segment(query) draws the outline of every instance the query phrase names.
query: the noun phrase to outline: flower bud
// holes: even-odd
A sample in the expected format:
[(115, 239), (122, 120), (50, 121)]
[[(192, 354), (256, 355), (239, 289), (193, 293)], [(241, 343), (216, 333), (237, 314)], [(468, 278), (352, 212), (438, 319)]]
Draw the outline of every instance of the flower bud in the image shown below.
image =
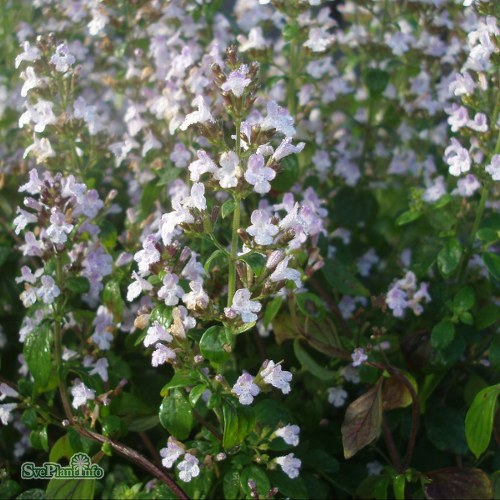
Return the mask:
[(271, 270), (275, 268), (282, 261), (284, 257), (284, 252), (280, 250), (274, 250), (269, 256), (266, 263), (266, 269)]

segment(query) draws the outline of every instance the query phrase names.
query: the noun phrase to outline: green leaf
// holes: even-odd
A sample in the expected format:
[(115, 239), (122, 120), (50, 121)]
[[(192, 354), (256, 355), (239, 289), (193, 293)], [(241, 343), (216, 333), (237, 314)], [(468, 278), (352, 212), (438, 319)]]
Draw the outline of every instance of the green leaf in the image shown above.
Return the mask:
[(291, 155), (284, 158), (280, 161), (280, 170), (277, 174), (275, 179), (271, 183), (272, 189), (276, 191), (282, 192), (289, 191), (292, 186), (297, 182), (300, 172), (300, 170), (297, 155)]
[(115, 280), (110, 280), (105, 286), (102, 294), (102, 298), (104, 303), (113, 314), (116, 319), (121, 319), (124, 311), (125, 303), (122, 297), (119, 283)]
[(491, 437), (497, 399), (500, 389), (500, 384), (488, 387), (480, 391), (476, 396), (472, 404), (467, 413), (465, 421), (465, 431), (468, 447), (478, 459), (488, 447)]
[(380, 379), (370, 390), (354, 401), (347, 408), (343, 424), (341, 428), (344, 453), (345, 458), (348, 459), (355, 455), (357, 452), (377, 439), (380, 434), (382, 423), (382, 401), (381, 392), (383, 379)]
[(269, 326), (279, 311), (282, 305), (283, 301), (283, 296), (276, 296), (267, 306), (265, 310), (263, 318), (263, 322), (265, 327)]
[(311, 317), (317, 317), (324, 313), (325, 309), (324, 304), (320, 297), (310, 292), (298, 293), (296, 297), (298, 309), (305, 315)]
[(296, 500), (313, 498), (315, 497), (309, 497), (307, 489), (301, 477), (298, 477), (294, 479), (289, 478), (286, 474), (278, 470), (274, 471), (269, 471), (268, 473), (272, 486), (278, 488), (280, 494), (288, 498)]
[(44, 490), (38, 488), (34, 488), (32, 489), (26, 490), (16, 497), (16, 500), (46, 500), (47, 498)]
[(227, 199), (223, 204), (221, 208), (221, 212), (222, 216), (223, 219), (230, 215), (233, 212), (235, 208), (235, 201), (232, 199)]
[(84, 277), (70, 277), (65, 280), (65, 285), (67, 289), (74, 293), (78, 294), (82, 294), (88, 292), (90, 285), (88, 280)]
[(455, 334), (455, 328), (453, 322), (449, 318), (445, 318), (433, 327), (431, 334), (431, 345), (437, 349), (441, 349), (449, 345), (453, 341)]
[(224, 398), (223, 403), (224, 432), (223, 435), (223, 447), (226, 449), (230, 449), (242, 443), (245, 438), (252, 432), (255, 424), (255, 415), (253, 410), (251, 407), (241, 405), (232, 399)]
[(59, 462), (62, 457), (70, 459), (75, 452), (75, 451), (71, 445), (68, 434), (67, 433), (55, 442), (50, 451), (49, 458), (49, 462)]
[(460, 262), (462, 254), (462, 248), (460, 244), (456, 238), (448, 238), (445, 243), (443, 247), (439, 253), (437, 258), (438, 268), (441, 273), (444, 277), (449, 277), (457, 268)]
[(476, 234), (476, 237), (480, 240), (485, 244), (490, 245), (494, 243), (499, 239), (499, 232), (491, 228), (482, 228), (484, 229), (480, 229)]
[(29, 439), (31, 444), (33, 448), (43, 450), (48, 453), (49, 449), (48, 444), (48, 440), (47, 427), (45, 426), (41, 428), (36, 430), (35, 430), (30, 433)]
[(408, 224), (418, 219), (422, 216), (422, 212), (412, 211), (414, 210), (410, 210), (403, 212), (395, 221), (396, 225), (400, 226)]
[(108, 220), (105, 220), (100, 224), (101, 228), (101, 232), (99, 233), (99, 237), (100, 241), (107, 250), (111, 250), (115, 247), (117, 242), (118, 232), (116, 226)]
[(487, 305), (478, 311), (476, 318), (476, 326), (479, 330), (487, 328), (492, 325), (496, 323), (500, 318), (500, 307), (497, 305), (492, 303)]
[(239, 472), (235, 469), (230, 469), (225, 475), (223, 479), (223, 488), (224, 498), (229, 499), (236, 499), (239, 497), (240, 489), (240, 476)]
[(1, 481), (3, 482), (0, 485), (0, 498), (7, 499), (14, 498), (21, 492), (22, 488), (17, 482), (11, 479)]
[(385, 71), (378, 68), (369, 68), (365, 73), (364, 78), (364, 82), (368, 89), (372, 95), (377, 96), (381, 95), (387, 86), (389, 82), (389, 74)]
[(479, 469), (465, 468), (462, 467), (458, 468), (451, 467), (430, 472), (425, 473), (425, 477), (429, 482), (424, 485), (424, 492), (427, 499), (447, 499), (451, 498), (462, 499), (489, 499), (493, 498), (492, 486), (490, 480), (485, 472)]
[(430, 406), (427, 410), (426, 421), (427, 435), (432, 444), (439, 450), (450, 452), (459, 455), (463, 455), (467, 453), (467, 444), (465, 440), (464, 421), (463, 415), (456, 410), (446, 407), (442, 407)]
[(406, 496), (405, 497), (405, 492), (406, 478), (404, 474), (398, 474), (393, 477), (393, 489), (396, 500), (405, 500)]
[(201, 353), (205, 358), (214, 363), (220, 364), (226, 361), (229, 357), (232, 338), (230, 332), (225, 328), (221, 326), (212, 326), (206, 330), (201, 339), (199, 345)]
[(225, 254), (222, 250), (218, 249), (216, 249), (210, 256), (207, 260), (204, 265), (204, 269), (207, 274), (210, 272), (211, 266), (214, 261), (218, 258), (220, 257), (225, 258)]
[(495, 370), (500, 370), (500, 333), (495, 333), (489, 348), (489, 352), (488, 357), (492, 365)]
[(52, 368), (51, 343), (51, 330), (49, 322), (41, 322), (26, 338), (23, 350), (25, 359), (28, 366), (38, 388), (45, 387), (49, 381)]
[(162, 186), (161, 186), (152, 182), (146, 185), (143, 190), (141, 197), (140, 204), (142, 211), (143, 215), (148, 215), (151, 211), (154, 204), (159, 198), (162, 191)]
[(245, 468), (242, 472), (240, 478), (240, 483), (243, 491), (249, 498), (252, 492), (248, 484), (250, 480), (255, 482), (259, 496), (259, 498), (267, 498), (271, 485), (268, 477), (265, 471), (257, 466), (253, 465)]
[(243, 261), (247, 263), (250, 267), (256, 276), (259, 276), (265, 266), (266, 260), (264, 256), (255, 252), (250, 253), (239, 257), (238, 259)]
[(180, 389), (173, 389), (169, 395), (164, 398), (159, 410), (159, 417), (161, 425), (165, 428), (176, 438), (180, 440), (188, 439), (194, 422), (191, 405)]
[(295, 355), (301, 364), (303, 369), (309, 372), (321, 380), (331, 380), (337, 373), (329, 370), (320, 365), (309, 353), (307, 353), (301, 345), (299, 339), (294, 339), (294, 351)]
[(500, 255), (490, 252), (486, 252), (482, 254), (484, 263), (488, 270), (491, 275), (495, 280), (500, 281)]
[(52, 478), (48, 484), (46, 492), (47, 497), (56, 500), (67, 500), (71, 499), (78, 500), (93, 500), (96, 482), (96, 479), (60, 479)]
[(165, 384), (161, 390), (160, 395), (164, 397), (167, 396), (170, 390), (177, 388), (182, 388), (195, 385), (199, 383), (200, 379), (197, 373), (193, 371), (189, 370), (180, 370), (175, 372), (171, 380), (166, 384)]
[(326, 260), (322, 272), (325, 278), (332, 288), (340, 293), (348, 295), (368, 297), (370, 295), (368, 290), (362, 285), (348, 269), (348, 268), (339, 262), (331, 259), (330, 260)]
[(200, 398), (207, 388), (207, 385), (203, 383), (193, 387), (189, 393), (188, 397), (189, 401), (193, 407), (195, 406), (197, 402)]
[(469, 286), (466, 286), (459, 290), (459, 291), (455, 296), (453, 300), (453, 307), (454, 311), (468, 311), (474, 306), (475, 302), (475, 292), (473, 288)]

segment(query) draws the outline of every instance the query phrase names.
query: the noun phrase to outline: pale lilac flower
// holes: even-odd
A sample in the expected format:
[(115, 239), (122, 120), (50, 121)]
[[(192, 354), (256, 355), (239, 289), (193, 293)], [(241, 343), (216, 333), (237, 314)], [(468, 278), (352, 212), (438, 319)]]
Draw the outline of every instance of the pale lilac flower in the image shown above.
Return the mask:
[(427, 188), (423, 194), (422, 199), (429, 203), (433, 203), (439, 200), (443, 196), (447, 193), (445, 181), (443, 176), (438, 176), (431, 185)]
[(168, 347), (160, 343), (156, 343), (155, 350), (152, 354), (152, 366), (156, 367), (160, 365), (165, 363), (170, 360), (174, 360), (176, 357), (175, 351)]
[(274, 434), (279, 437), (283, 438), (286, 443), (292, 446), (297, 446), (299, 443), (299, 436), (300, 430), (299, 426), (295, 425), (287, 425), (276, 430)]
[(500, 181), (500, 155), (498, 154), (493, 156), (490, 164), (485, 167), (486, 172), (489, 173), (494, 181)]
[(176, 466), (179, 472), (179, 477), (182, 481), (186, 482), (190, 482), (192, 478), (197, 477), (200, 473), (199, 462), (197, 458), (193, 455), (189, 453), (186, 453), (183, 460)]
[(8, 385), (4, 383), (0, 383), (0, 401), (2, 401), (7, 397), (15, 398), (19, 397), (19, 393)]
[(452, 132), (457, 132), (460, 128), (464, 127), (468, 124), (469, 120), (468, 110), (463, 106), (459, 106), (453, 102), (452, 107), (444, 110), (450, 115), (448, 119), (448, 123), (450, 126)]
[(462, 147), (458, 140), (452, 137), (451, 140), (451, 144), (446, 148), (444, 153), (445, 155), (444, 159), (449, 166), (449, 173), (454, 176), (458, 176), (461, 174), (469, 171), (471, 167), (471, 159), (468, 150)]
[(359, 272), (361, 276), (365, 277), (369, 276), (372, 267), (379, 262), (379, 258), (376, 254), (375, 249), (370, 248), (367, 252), (360, 257), (357, 262), (357, 267)]
[(67, 240), (67, 236), (72, 230), (74, 226), (65, 222), (65, 216), (62, 212), (55, 211), (50, 217), (51, 225), (47, 228), (46, 233), (47, 237), (55, 244), (64, 244)]
[(203, 124), (208, 122), (212, 123), (215, 121), (207, 105), (203, 96), (199, 95), (193, 100), (192, 105), (197, 107), (198, 110), (187, 115), (185, 119), (179, 128), (183, 131), (187, 130), (188, 127), (194, 124), (200, 123)]
[(270, 44), (264, 39), (262, 28), (259, 26), (255, 26), (250, 30), (248, 34), (248, 38), (241, 34), (236, 37), (239, 43), (239, 52), (245, 52), (249, 50), (265, 50)]
[(54, 279), (51, 276), (45, 275), (41, 277), (41, 287), (37, 291), (37, 296), (42, 299), (45, 304), (49, 304), (53, 303), (55, 299), (59, 296), (61, 292), (59, 288), (56, 284)]
[(21, 72), (20, 76), (24, 81), (21, 91), (21, 96), (26, 97), (29, 91), (35, 88), (40, 88), (46, 86), (46, 78), (41, 78), (36, 75), (33, 67), (29, 66), (24, 72)]
[(383, 465), (379, 462), (375, 460), (376, 461), (368, 462), (366, 465), (368, 476), (379, 475), (382, 473), (384, 469)]
[(37, 240), (33, 232), (29, 231), (29, 232), (25, 233), (25, 244), (20, 247), (21, 250), (24, 256), (36, 256), (41, 257), (43, 254), (44, 246), (42, 240)]
[(4, 425), (8, 425), (8, 424), (11, 419), (11, 414), (13, 410), (17, 407), (17, 403), (9, 403), (7, 404), (0, 404), (0, 422)]
[(201, 211), (206, 210), (207, 206), (205, 195), (205, 188), (204, 184), (198, 182), (192, 185), (190, 196), (183, 200), (182, 205), (186, 208), (194, 208)]
[(108, 371), (109, 364), (107, 359), (103, 357), (103, 358), (98, 359), (93, 365), (92, 371), (91, 369), (89, 373), (91, 375), (98, 374), (100, 377), (105, 383), (109, 380)]
[(483, 133), (488, 131), (488, 124), (486, 115), (483, 113), (476, 113), (473, 120), (469, 120), (467, 123), (467, 127), (477, 132)]
[(294, 453), (290, 453), (287, 456), (275, 458), (276, 462), (280, 465), (284, 473), (291, 479), (295, 479), (299, 475), (299, 471), (301, 467), (301, 460), (295, 457)]
[(41, 163), (45, 162), (48, 158), (55, 157), (55, 153), (48, 138), (39, 138), (36, 136), (34, 136), (34, 142), (25, 149), (23, 156), (25, 159), (29, 154), (33, 153), (35, 157), (36, 163)]
[(191, 281), (189, 284), (191, 292), (187, 293), (182, 296), (182, 300), (186, 305), (187, 309), (193, 310), (198, 308), (202, 309), (206, 309), (208, 305), (209, 301), (209, 297), (203, 289), (203, 283), (199, 281)]
[[(174, 164), (178, 168), (183, 168), (188, 165), (191, 158), (191, 154), (190, 152), (183, 143), (179, 142), (175, 144), (171, 154), (170, 155), (170, 159)], [(215, 163), (214, 166), (215, 168)]]
[(145, 347), (158, 343), (159, 341), (163, 341), (169, 343), (173, 340), (173, 338), (158, 321), (155, 321), (153, 325), (147, 329), (147, 334), (142, 342)]
[(296, 146), (292, 144), (292, 137), (286, 137), (281, 143), (273, 154), (272, 157), (275, 161), (279, 161), (284, 158), (292, 154), (297, 154), (301, 152), (305, 146), (305, 143), (303, 142), (298, 143)]
[(251, 374), (247, 373), (243, 373), (237, 380), (232, 389), (233, 393), (238, 396), (240, 404), (245, 405), (250, 405), (253, 401), (256, 396), (260, 393), (260, 389), (254, 382), (254, 378)]
[(69, 51), (68, 47), (65, 43), (61, 43), (63, 44), (58, 45), (55, 52), (52, 56), (50, 62), (55, 65), (56, 71), (63, 73), (67, 72), (71, 66), (75, 63), (75, 58)]
[(260, 372), (260, 376), (261, 376), (265, 383), (269, 384), (281, 390), (283, 394), (287, 394), (291, 391), (290, 382), (292, 380), (292, 376), (291, 372), (283, 371), (280, 364), (276, 364), (270, 359), (265, 366)]
[(368, 360), (368, 356), (365, 353), (364, 349), (362, 348), (355, 348), (354, 351), (351, 356), (353, 361), (352, 364), (355, 368), (361, 365)]
[(34, 274), (32, 272), (29, 267), (25, 266), (22, 266), (21, 271), (21, 277), (19, 277), (15, 279), (16, 283), (20, 283), (25, 282), (32, 284), (34, 284), (41, 275), (43, 274), (44, 270), (43, 268), (37, 269)]
[(113, 338), (112, 332), (114, 327), (114, 320), (113, 315), (106, 306), (100, 305), (97, 310), (96, 315), (93, 321), (94, 331), (90, 339), (102, 350), (109, 350), (111, 346), (111, 342)]
[(295, 135), (294, 118), (289, 115), (288, 111), (279, 106), (275, 101), (269, 101), (267, 105), (267, 115), (261, 124), (261, 128), (263, 131), (274, 129), (287, 137), (292, 137)]
[(251, 219), (252, 225), (247, 228), (246, 231), (249, 235), (253, 236), (256, 243), (263, 246), (272, 244), (274, 240), (274, 236), (279, 232), (279, 228), (275, 225), (271, 223), (271, 218), (269, 214), (263, 210), (255, 210), (252, 212)]
[(339, 408), (343, 406), (349, 394), (344, 390), (342, 386), (337, 386), (339, 387), (334, 387), (328, 388), (328, 402), (335, 407)]
[(80, 119), (84, 121), (87, 126), (88, 130), (91, 135), (95, 135), (103, 129), (103, 124), (101, 119), (97, 111), (97, 106), (93, 105), (89, 105), (83, 97), (79, 96), (74, 103), (73, 107), (74, 111), (74, 116), (76, 119)]
[(214, 172), (214, 178), (219, 181), (220, 186), (226, 189), (235, 187), (237, 186), (239, 177), (241, 177), (241, 169), (239, 165), (239, 160), (237, 154), (233, 150), (222, 154), (219, 161), (221, 167)]
[(264, 157), (260, 154), (254, 154), (249, 157), (247, 170), (244, 175), (246, 181), (254, 187), (255, 193), (264, 194), (270, 191), (271, 187), (270, 181), (275, 178), (276, 172), (269, 167), (265, 166)]
[(263, 305), (257, 301), (250, 300), (251, 294), (249, 290), (245, 288), (243, 288), (236, 291), (232, 299), (232, 303), (230, 308), (226, 308), (225, 311), (226, 316), (230, 315), (231, 316), (235, 313), (241, 316), (243, 323), (249, 323), (257, 321), (258, 317), (256, 313), (260, 311)]
[(243, 94), (246, 87), (251, 83), (251, 79), (247, 78), (248, 71), (248, 67), (245, 65), (241, 65), (239, 69), (231, 72), (228, 77), (226, 81), (221, 85), (221, 89), (226, 92), (231, 92), (237, 97), (241, 97)]
[(390, 289), (387, 294), (386, 299), (387, 306), (393, 311), (393, 316), (400, 318), (404, 316), (404, 311), (408, 305), (406, 298), (406, 293), (402, 290), (395, 286)]
[(451, 194), (456, 194), (457, 192), (460, 196), (467, 197), (471, 197), (481, 186), (481, 185), (475, 176), (471, 174), (467, 174), (464, 178), (459, 179), (457, 183), (457, 189)]
[(454, 96), (469, 95), (473, 94), (476, 85), (474, 81), (468, 72), (464, 71), (464, 72), (456, 74), (454, 79), (449, 84), (449, 91), (453, 92)]
[(167, 273), (163, 279), (163, 285), (158, 292), (158, 297), (163, 300), (167, 306), (174, 306), (178, 304), (180, 298), (182, 298), (185, 292), (178, 284), (179, 279), (177, 275), (173, 273)]
[(296, 287), (299, 288), (302, 286), (301, 275), (299, 271), (295, 269), (288, 268), (288, 264), (291, 258), (292, 257), (287, 256), (278, 264), (274, 272), (270, 276), (269, 278), (271, 282), (287, 281), (290, 280), (294, 282)]
[(185, 453), (185, 451), (181, 444), (176, 439), (171, 436), (169, 436), (167, 443), (167, 447), (160, 450), (160, 455), (162, 458), (162, 465), (167, 468), (171, 468), (176, 460)]
[(26, 192), (33, 195), (39, 194), (42, 187), (43, 183), (39, 178), (38, 173), (36, 169), (32, 169), (29, 173), (29, 181), (23, 185), (19, 188), (19, 192)]
[(71, 393), (73, 397), (72, 406), (76, 409), (85, 404), (87, 401), (95, 399), (95, 390), (88, 388), (84, 383), (80, 381), (75, 384), (71, 389)]

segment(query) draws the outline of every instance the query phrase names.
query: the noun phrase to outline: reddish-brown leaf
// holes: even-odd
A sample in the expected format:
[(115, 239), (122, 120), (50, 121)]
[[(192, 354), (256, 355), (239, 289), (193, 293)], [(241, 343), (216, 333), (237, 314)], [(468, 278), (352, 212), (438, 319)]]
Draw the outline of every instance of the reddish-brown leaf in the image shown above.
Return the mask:
[(358, 451), (377, 439), (380, 434), (382, 422), (382, 385), (383, 381), (381, 377), (377, 382), (369, 391), (351, 403), (347, 408), (343, 424), (341, 429), (344, 449), (344, 455), (346, 459), (350, 458), (355, 455)]
[(493, 498), (493, 493), (491, 481), (485, 472), (479, 469), (465, 468), (455, 468), (451, 467), (437, 470), (424, 474), (431, 482), (424, 487), (426, 498), (431, 500), (448, 499), (489, 499)]

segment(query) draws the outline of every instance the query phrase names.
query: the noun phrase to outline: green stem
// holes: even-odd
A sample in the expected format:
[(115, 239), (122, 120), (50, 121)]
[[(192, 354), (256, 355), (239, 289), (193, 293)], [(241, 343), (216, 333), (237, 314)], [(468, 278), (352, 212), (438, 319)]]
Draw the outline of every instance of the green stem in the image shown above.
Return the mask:
[[(62, 401), (66, 417), (71, 421), (73, 417), (70, 401), (69, 401), (65, 379), (62, 372), (62, 334), (61, 330), (62, 312), (62, 301), (64, 301), (63, 297), (59, 296), (56, 303), (56, 313), (54, 323), (54, 347), (55, 355), (56, 371), (60, 396)], [(61, 256), (57, 256), (56, 265), (56, 280), (59, 287), (61, 287), (63, 282), (63, 268)]]
[(233, 214), (232, 230), (231, 249), (229, 265), (228, 292), (228, 298), (227, 307), (231, 306), (233, 297), (235, 292), (236, 282), (236, 266), (238, 246), (238, 230), (240, 226), (241, 211), (240, 202), (240, 198), (236, 195), (234, 195), (235, 208)]
[(296, 107), (297, 103), (296, 94), (296, 87), (295, 83), (296, 79), (296, 66), (297, 44), (295, 36), (290, 42), (289, 66), (289, 70), (287, 90), (287, 104), (288, 110), (291, 116), (295, 118), (296, 112)]

